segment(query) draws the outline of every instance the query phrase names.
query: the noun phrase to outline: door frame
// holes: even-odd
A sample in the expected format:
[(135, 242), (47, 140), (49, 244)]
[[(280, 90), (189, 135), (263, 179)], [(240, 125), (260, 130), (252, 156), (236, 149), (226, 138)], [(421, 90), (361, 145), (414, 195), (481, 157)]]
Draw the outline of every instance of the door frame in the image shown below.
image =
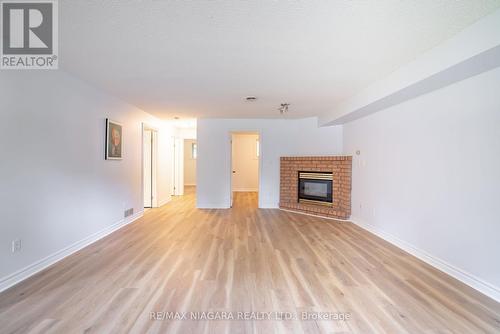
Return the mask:
[(184, 138), (173, 136), (173, 148), (172, 171), (172, 187), (171, 191), (173, 196), (180, 196), (184, 195)]
[(159, 129), (147, 123), (143, 122), (141, 128), (141, 187), (142, 201), (144, 206), (144, 199), (145, 195), (144, 190), (144, 177), (145, 173), (144, 168), (144, 135), (145, 131), (152, 131), (151, 162), (151, 197), (152, 195), (151, 204), (151, 208), (155, 208), (159, 207), (158, 202), (158, 181), (157, 183), (158, 175), (158, 139)]
[(262, 144), (262, 134), (260, 130), (250, 130), (247, 129), (243, 130), (230, 130), (228, 133), (229, 162), (229, 193), (228, 208), (232, 208), (233, 204), (233, 198), (232, 177), (233, 165), (232, 142), (232, 138), (234, 134), (253, 134), (258, 136), (259, 141), (258, 174), (258, 206), (260, 209), (263, 205), (262, 198), (261, 193), (262, 195), (262, 172), (263, 155)]

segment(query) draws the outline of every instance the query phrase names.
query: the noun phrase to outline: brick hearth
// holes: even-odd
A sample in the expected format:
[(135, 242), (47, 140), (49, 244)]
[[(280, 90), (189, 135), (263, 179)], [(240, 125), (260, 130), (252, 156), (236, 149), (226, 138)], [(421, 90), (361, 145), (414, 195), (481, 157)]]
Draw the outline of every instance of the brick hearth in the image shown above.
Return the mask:
[[(352, 156), (322, 156), (320, 157), (281, 157), (280, 162), (280, 208), (340, 219), (349, 219), (351, 212), (351, 188)], [(301, 171), (333, 172), (333, 205), (329, 207), (319, 205), (298, 203), (298, 172)]]

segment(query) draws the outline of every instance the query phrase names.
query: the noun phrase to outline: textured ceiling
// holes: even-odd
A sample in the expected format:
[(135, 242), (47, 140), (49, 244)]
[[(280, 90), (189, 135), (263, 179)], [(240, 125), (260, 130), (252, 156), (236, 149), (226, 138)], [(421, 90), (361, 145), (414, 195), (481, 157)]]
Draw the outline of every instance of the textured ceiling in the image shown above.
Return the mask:
[[(65, 0), (60, 2), (60, 62), (62, 68), (146, 111), (164, 118), (179, 117), (281, 117), (277, 109), (283, 101), (291, 104), (287, 118), (314, 116), (326, 112), (339, 102), (457, 33), (483, 16), (500, 7), (500, 0), (393, 0), (363, 1), (346, 0), (304, 1), (253, 1)], [(246, 95), (258, 96), (257, 102), (244, 102)]]

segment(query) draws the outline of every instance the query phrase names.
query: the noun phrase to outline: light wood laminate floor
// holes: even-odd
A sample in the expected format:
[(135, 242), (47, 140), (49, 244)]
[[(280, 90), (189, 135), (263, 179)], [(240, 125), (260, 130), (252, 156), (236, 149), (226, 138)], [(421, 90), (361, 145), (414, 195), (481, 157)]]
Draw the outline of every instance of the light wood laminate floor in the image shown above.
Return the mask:
[[(395, 247), (350, 223), (343, 223), (271, 209), (256, 209), (256, 193), (237, 193), (233, 210), (196, 210), (192, 191), (159, 209), (149, 210), (143, 218), (69, 257), (16, 286), (0, 294), (0, 333), (304, 333), (500, 333), (500, 308), (499, 304)], [(233, 316), (235, 320), (186, 320), (169, 321), (152, 319), (151, 312), (210, 312), (206, 316)], [(330, 317), (350, 316), (348, 320), (307, 320), (238, 320), (238, 317), (254, 317), (261, 313), (235, 313), (235, 312), (284, 312), (267, 315), (273, 317), (306, 314), (311, 317), (320, 314)]]

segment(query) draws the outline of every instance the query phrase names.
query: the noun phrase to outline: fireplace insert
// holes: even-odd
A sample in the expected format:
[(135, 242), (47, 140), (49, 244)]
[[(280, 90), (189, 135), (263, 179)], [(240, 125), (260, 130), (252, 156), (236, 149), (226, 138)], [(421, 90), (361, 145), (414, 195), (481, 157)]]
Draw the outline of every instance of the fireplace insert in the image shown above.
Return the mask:
[(328, 206), (332, 206), (333, 202), (332, 186), (333, 182), (333, 176), (331, 172), (313, 172), (299, 171), (298, 186), (298, 203), (323, 205)]

